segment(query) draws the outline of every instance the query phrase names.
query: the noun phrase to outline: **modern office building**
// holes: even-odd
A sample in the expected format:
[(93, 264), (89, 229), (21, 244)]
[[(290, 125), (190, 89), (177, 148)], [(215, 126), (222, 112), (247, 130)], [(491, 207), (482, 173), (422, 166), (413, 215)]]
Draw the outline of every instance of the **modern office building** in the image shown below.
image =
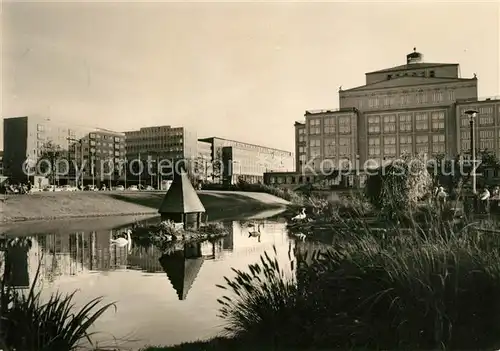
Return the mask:
[(266, 172), (285, 172), (294, 170), (294, 157), (292, 152), (227, 139), (215, 137), (199, 139), (211, 144), (212, 156), (212, 160), (214, 164), (213, 182), (223, 182), (229, 184), (235, 184), (241, 179), (251, 183), (263, 182), (263, 174)]
[[(365, 85), (345, 90), (339, 89), (339, 110), (306, 111), (304, 121), (295, 123), (295, 137), (297, 164), (296, 174), (288, 173), (266, 175), (266, 183), (290, 185), (314, 182), (325, 177), (318, 177), (310, 172), (310, 166), (314, 163), (314, 170), (321, 161), (328, 164), (340, 164), (348, 157), (356, 162), (351, 163), (352, 170), (359, 174), (367, 167), (374, 167), (406, 154), (418, 154), (425, 155), (430, 158), (441, 153), (450, 157), (470, 151), (470, 136), (468, 116), (464, 116), (465, 109), (475, 108), (479, 113), (476, 119), (477, 135), (476, 141), (478, 150), (493, 149), (498, 155), (500, 151), (500, 121), (498, 100), (490, 99), (479, 101), (477, 95), (478, 80), (475, 74), (472, 78), (464, 78), (460, 76), (460, 68), (458, 63), (427, 63), (423, 61), (423, 55), (415, 50), (406, 56), (406, 63), (396, 67), (366, 73)], [(343, 123), (351, 123), (352, 133), (347, 135), (340, 132), (349, 130)], [(347, 111), (351, 111), (348, 119), (346, 115)]]
[[(61, 174), (56, 176), (58, 184), (73, 184), (77, 181), (75, 166), (81, 169), (83, 160), (83, 182), (88, 184), (92, 182), (98, 186), (106, 176), (106, 184), (110, 181), (109, 176), (103, 175), (111, 172), (105, 171), (105, 167), (113, 167), (119, 160), (124, 158), (124, 138), (123, 134), (99, 128), (75, 125), (34, 116), (23, 116), (19, 117), (4, 118), (4, 173), (14, 182), (24, 182), (31, 180), (36, 187), (35, 177), (41, 184), (40, 167), (36, 167), (49, 151), (56, 155), (58, 160), (65, 160), (69, 165), (68, 169), (60, 162), (59, 170)], [(25, 160), (30, 160), (28, 173), (25, 168), (27, 164)], [(110, 180), (116, 182), (116, 176)]]
[[(183, 127), (173, 127), (166, 125), (141, 128), (135, 131), (129, 131), (125, 132), (126, 156), (128, 162), (137, 166), (130, 165), (129, 169), (130, 173), (128, 178), (130, 182), (138, 182), (146, 184), (150, 183), (154, 186), (158, 182), (156, 167), (154, 165), (158, 164), (162, 167), (167, 168), (180, 162), (185, 162), (189, 170), (189, 163), (197, 158), (198, 146), (198, 141), (196, 132)], [(143, 167), (143, 172), (139, 172), (139, 163), (146, 165), (148, 161), (152, 164), (150, 172), (146, 166)], [(164, 169), (163, 174), (168, 178), (171, 170)]]

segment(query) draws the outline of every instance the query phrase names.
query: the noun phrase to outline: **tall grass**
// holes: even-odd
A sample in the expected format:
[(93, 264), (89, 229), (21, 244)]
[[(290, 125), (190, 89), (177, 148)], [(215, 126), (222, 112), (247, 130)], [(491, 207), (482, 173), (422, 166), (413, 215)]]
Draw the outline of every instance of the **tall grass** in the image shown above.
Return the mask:
[(236, 271), (236, 278), (227, 281), (225, 288), (231, 293), (220, 300), (222, 315), (228, 324), (227, 330), (238, 337), (286, 349), (313, 346), (317, 349), (345, 349), (358, 348), (381, 349), (491, 349), (500, 347), (500, 265), (499, 240), (494, 236), (479, 232), (474, 226), (462, 224), (458, 226), (427, 211), (423, 217), (402, 228), (396, 225), (386, 227), (382, 232), (364, 224), (361, 217), (336, 228), (337, 239), (328, 250), (307, 255), (296, 255), (298, 265), (294, 265), (295, 279), (285, 277), (276, 260), (264, 256), (259, 264), (249, 267), (250, 273)]
[[(19, 290), (9, 284), (9, 277), (4, 273), (1, 280), (0, 299), (0, 348), (7, 350), (20, 351), (57, 351), (76, 350), (85, 340), (92, 345), (92, 334), (89, 330), (97, 320), (112, 306), (116, 308), (115, 303), (102, 304), (102, 297), (94, 298), (77, 311), (73, 300), (75, 293), (67, 294), (53, 293), (47, 301), (41, 300), (41, 290), (37, 289), (40, 276), (40, 263), (29, 291), (25, 292)], [(7, 271), (9, 267), (4, 267)]]

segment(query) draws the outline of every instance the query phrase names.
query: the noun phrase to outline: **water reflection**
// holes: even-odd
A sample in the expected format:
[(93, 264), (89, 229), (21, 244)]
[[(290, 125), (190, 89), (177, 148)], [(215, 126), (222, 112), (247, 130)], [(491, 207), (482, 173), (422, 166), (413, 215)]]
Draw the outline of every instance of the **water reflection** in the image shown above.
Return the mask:
[(215, 285), (224, 283), (224, 276), (234, 276), (232, 268), (243, 269), (259, 260), (259, 256), (269, 251), (270, 256), (275, 245), (283, 263), (287, 262), (289, 241), (284, 223), (265, 221), (252, 223), (261, 223), (261, 241), (249, 235), (252, 227), (236, 221), (223, 223), (229, 233), (226, 237), (215, 240), (178, 246), (167, 254), (153, 247), (141, 247), (132, 241), (131, 247), (111, 244), (111, 240), (122, 234), (127, 227), (104, 230), (82, 231), (63, 234), (44, 233), (30, 237), (31, 246), (19, 246), (0, 253), (11, 268), (12, 283), (21, 287), (29, 286), (32, 282), (41, 258), (40, 276), (43, 280), (43, 294), (58, 290), (64, 293), (70, 293), (77, 289), (81, 291), (75, 295), (77, 305), (99, 296), (105, 296), (107, 300), (117, 301), (118, 310), (116, 315), (109, 311), (96, 325), (96, 330), (110, 334), (118, 338), (128, 334), (141, 341), (125, 345), (130, 348), (143, 346), (146, 342), (152, 344), (179, 343), (214, 336), (221, 330), (221, 321), (217, 317), (218, 305), (216, 301), (222, 292)]

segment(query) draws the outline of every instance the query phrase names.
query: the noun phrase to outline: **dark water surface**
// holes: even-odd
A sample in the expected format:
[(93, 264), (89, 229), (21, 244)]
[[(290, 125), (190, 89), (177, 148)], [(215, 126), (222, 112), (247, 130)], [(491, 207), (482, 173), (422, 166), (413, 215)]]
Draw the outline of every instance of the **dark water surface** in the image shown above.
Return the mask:
[[(57, 290), (68, 293), (78, 290), (74, 300), (78, 306), (98, 296), (105, 296), (105, 302), (117, 302), (117, 311), (110, 310), (95, 324), (95, 330), (103, 333), (96, 336), (102, 346), (119, 345), (127, 349), (136, 350), (144, 345), (173, 344), (207, 338), (217, 335), (223, 328), (223, 321), (217, 317), (218, 305), (216, 299), (220, 297), (222, 290), (214, 285), (224, 283), (224, 276), (235, 276), (230, 268), (245, 269), (249, 264), (257, 262), (266, 251), (273, 256), (273, 244), (277, 249), (279, 261), (288, 267), (288, 253), (290, 242), (283, 222), (266, 220), (255, 220), (249, 222), (263, 224), (260, 242), (257, 237), (249, 237), (249, 230), (243, 221), (223, 222), (230, 235), (217, 241), (188, 245), (169, 255), (163, 255), (154, 248), (139, 247), (132, 242), (131, 247), (116, 247), (109, 242), (114, 234), (120, 233), (137, 218), (129, 218), (128, 222), (122, 217), (117, 224), (111, 219), (68, 221), (64, 224), (22, 224), (24, 231), (17, 226), (3, 231), (12, 235), (29, 235), (32, 244), (30, 249), (12, 251), (9, 258), (15, 265), (15, 281), (18, 286), (28, 286), (33, 280), (40, 258), (42, 262), (41, 270), (43, 295), (47, 296)], [(156, 217), (147, 221), (157, 221)]]

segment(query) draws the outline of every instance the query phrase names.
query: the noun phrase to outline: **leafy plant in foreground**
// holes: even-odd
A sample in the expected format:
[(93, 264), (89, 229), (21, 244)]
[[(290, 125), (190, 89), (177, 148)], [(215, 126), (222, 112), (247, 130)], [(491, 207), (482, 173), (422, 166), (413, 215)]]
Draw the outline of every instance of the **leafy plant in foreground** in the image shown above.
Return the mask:
[(89, 332), (90, 327), (112, 306), (116, 308), (116, 304), (110, 303), (98, 308), (102, 301), (101, 297), (91, 300), (76, 312), (73, 300), (75, 293), (67, 294), (53, 293), (47, 301), (41, 300), (41, 291), (35, 291), (40, 275), (40, 263), (31, 286), (26, 294), (10, 286), (6, 276), (2, 277), (0, 312), (2, 337), (7, 350), (38, 351), (51, 351), (58, 350), (63, 351), (76, 350), (85, 339), (92, 344), (91, 337), (94, 333)]

